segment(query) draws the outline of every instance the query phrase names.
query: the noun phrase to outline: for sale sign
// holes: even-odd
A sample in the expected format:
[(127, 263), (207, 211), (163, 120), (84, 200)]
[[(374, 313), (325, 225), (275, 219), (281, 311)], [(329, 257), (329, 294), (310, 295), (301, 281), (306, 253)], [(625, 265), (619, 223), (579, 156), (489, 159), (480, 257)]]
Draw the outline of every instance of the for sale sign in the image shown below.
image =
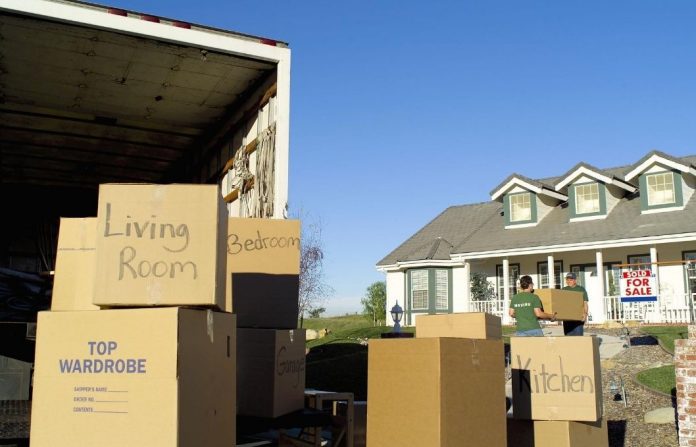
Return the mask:
[(621, 302), (657, 301), (656, 283), (656, 279), (650, 270), (634, 270), (632, 271), (626, 271), (622, 272), (622, 276), (620, 281), (621, 293)]

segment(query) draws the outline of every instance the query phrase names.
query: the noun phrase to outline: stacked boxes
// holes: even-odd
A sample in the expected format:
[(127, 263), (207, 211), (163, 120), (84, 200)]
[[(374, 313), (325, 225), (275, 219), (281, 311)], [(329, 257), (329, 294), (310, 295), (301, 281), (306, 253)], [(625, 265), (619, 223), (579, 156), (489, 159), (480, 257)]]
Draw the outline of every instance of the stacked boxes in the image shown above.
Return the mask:
[(392, 445), (421, 447), (471, 445), (506, 446), (505, 432), (506, 416), (504, 385), (504, 350), (501, 335), (499, 318), (483, 314), (465, 313), (464, 314), (421, 316), (416, 321), (416, 338), (370, 340), (368, 352), (368, 388), (367, 445), (384, 446)]
[(304, 408), (305, 370), (305, 330), (297, 329), (298, 311), (300, 256), (300, 222), (296, 220), (276, 220), (245, 218), (230, 218), (228, 223), (226, 308), (231, 309), (237, 316), (238, 331), (237, 346), (238, 354), (237, 377), (237, 407), (239, 415), (273, 418)]
[(32, 446), (108, 446), (141, 445), (169, 447), (229, 445), (236, 436), (236, 323), (234, 314), (218, 311), (224, 308), (226, 212), (216, 185), (101, 185), (96, 229), (94, 219), (62, 220), (56, 275), (56, 297), (51, 312), (39, 313), (31, 431)]
[(527, 445), (540, 447), (561, 445), (571, 447), (590, 445), (599, 447), (608, 445), (607, 427), (603, 420), (601, 373), (599, 359), (599, 340), (595, 337), (514, 337), (510, 338), (511, 352), (513, 417), (515, 421), (508, 428), (510, 445)]

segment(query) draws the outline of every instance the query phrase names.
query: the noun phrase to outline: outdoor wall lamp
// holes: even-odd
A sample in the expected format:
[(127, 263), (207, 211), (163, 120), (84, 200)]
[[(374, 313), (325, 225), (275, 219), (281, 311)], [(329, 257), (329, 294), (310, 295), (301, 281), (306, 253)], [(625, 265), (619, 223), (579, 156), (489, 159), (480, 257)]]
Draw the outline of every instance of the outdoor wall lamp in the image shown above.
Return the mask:
[(399, 305), (397, 300), (395, 305), (392, 307), (390, 312), (392, 318), (394, 322), (393, 332), (400, 332), (401, 326), (400, 327), (400, 322), (402, 319), (403, 314), (403, 310)]

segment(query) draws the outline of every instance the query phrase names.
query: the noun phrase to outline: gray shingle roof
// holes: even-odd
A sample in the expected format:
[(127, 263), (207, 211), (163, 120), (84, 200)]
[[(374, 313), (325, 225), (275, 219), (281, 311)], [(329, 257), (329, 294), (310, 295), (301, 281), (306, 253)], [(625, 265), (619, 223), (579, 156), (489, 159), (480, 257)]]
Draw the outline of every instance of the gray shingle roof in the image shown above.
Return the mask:
[[(570, 243), (589, 243), (597, 241), (679, 234), (696, 231), (696, 194), (693, 194), (683, 211), (651, 214), (641, 214), (640, 198), (636, 193), (622, 199), (605, 219), (574, 222), (569, 222), (570, 211), (564, 206), (555, 206), (536, 226), (523, 228), (505, 229), (505, 219), (502, 214), (503, 205), (497, 201), (449, 207), (398, 247), (378, 262), (378, 266), (390, 265), (398, 262), (434, 259), (449, 259), (451, 254), (476, 252), (505, 249), (518, 249)], [(622, 179), (624, 173), (629, 172), (636, 164), (629, 166), (606, 169), (600, 172)], [(696, 164), (696, 155), (670, 159), (683, 163)], [(562, 176), (536, 181), (543, 184), (553, 184), (562, 179)], [(437, 243), (438, 237), (446, 240), (449, 244)], [(450, 252), (446, 253), (447, 246), (451, 246)], [(426, 256), (432, 252), (431, 257)]]
[[(469, 234), (474, 232), (489, 220), (502, 211), (502, 205), (497, 202), (484, 203), (449, 207), (379, 262), (378, 265), (386, 265), (401, 261), (415, 261), (428, 259), (427, 255), (439, 238), (444, 239), (452, 248), (465, 240)], [(437, 258), (430, 259), (450, 259), (449, 252), (443, 257), (444, 244), (438, 244), (437, 251)]]

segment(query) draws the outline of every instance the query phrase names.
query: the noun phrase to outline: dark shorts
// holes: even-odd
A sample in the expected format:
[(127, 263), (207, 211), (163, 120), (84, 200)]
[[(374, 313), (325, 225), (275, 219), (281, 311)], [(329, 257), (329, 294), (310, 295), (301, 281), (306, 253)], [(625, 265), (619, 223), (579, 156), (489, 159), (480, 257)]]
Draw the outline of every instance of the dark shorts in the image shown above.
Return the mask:
[(584, 322), (580, 321), (563, 321), (563, 327), (565, 336), (584, 336)]

